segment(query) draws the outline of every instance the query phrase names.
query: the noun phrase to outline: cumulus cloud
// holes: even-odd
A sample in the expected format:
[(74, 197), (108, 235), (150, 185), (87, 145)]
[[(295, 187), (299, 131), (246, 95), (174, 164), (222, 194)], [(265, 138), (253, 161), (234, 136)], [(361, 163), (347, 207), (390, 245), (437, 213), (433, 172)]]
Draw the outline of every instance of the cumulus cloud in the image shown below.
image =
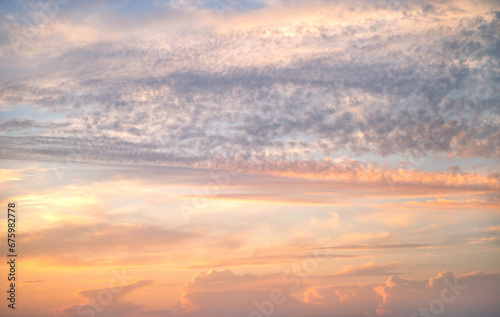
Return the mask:
[[(457, 275), (445, 271), (427, 280), (414, 280), (392, 276), (383, 284), (331, 285), (333, 286), (310, 287), (303, 292), (303, 300), (297, 300), (284, 285), (275, 285), (276, 275), (259, 276), (250, 274), (237, 275), (228, 270), (201, 272), (187, 283), (180, 301), (168, 312), (173, 316), (204, 316), (210, 313), (226, 316), (236, 315), (241, 316), (258, 316), (271, 310), (275, 316), (303, 316), (306, 311), (307, 315), (322, 316), (330, 316), (334, 313), (340, 316), (352, 317), (371, 316), (409, 316), (416, 312), (418, 316), (424, 310), (432, 315), (468, 317), (475, 311), (480, 311), (482, 316), (490, 317), (494, 316), (499, 307), (495, 297), (498, 290), (499, 275), (476, 272), (463, 275)], [(269, 305), (270, 293), (278, 289), (285, 300), (279, 304)], [(367, 265), (364, 269), (378, 266), (372, 263)]]
[[(213, 271), (197, 273), (191, 281), (187, 282), (179, 302), (172, 307), (159, 310), (145, 310), (126, 299), (126, 295), (137, 289), (151, 285), (150, 281), (138, 281), (123, 286), (82, 291), (77, 294), (83, 301), (83, 305), (60, 308), (54, 311), (56, 316), (77, 316), (77, 310), (88, 309), (96, 309), (105, 310), (106, 316), (187, 316), (194, 317), (215, 314), (219, 316), (262, 316), (270, 312), (276, 316), (301, 316), (305, 314), (317, 316), (329, 316), (333, 313), (344, 317), (379, 316), (425, 316), (425, 313), (433, 315), (466, 317), (475, 312), (481, 312), (481, 316), (490, 317), (496, 316), (499, 306), (496, 297), (498, 293), (499, 275), (476, 272), (463, 275), (457, 275), (445, 271), (427, 280), (414, 280), (392, 276), (383, 284), (334, 285), (308, 288), (303, 293), (303, 300), (297, 300), (280, 280), (279, 275), (260, 275), (246, 274), (238, 275), (228, 270)], [(104, 296), (104, 292), (111, 295), (111, 300)], [(103, 304), (104, 299), (110, 302)]]
[[(304, 307), (300, 302), (289, 296), (291, 291), (281, 288), (279, 275), (273, 275), (259, 276), (250, 274), (238, 275), (228, 270), (214, 270), (209, 272), (203, 272), (196, 275), (192, 280), (187, 283), (180, 300), (172, 309), (174, 316), (204, 316), (211, 313), (215, 313), (221, 316), (244, 316), (254, 314), (261, 314), (259, 308), (264, 302), (265, 310), (269, 312), (271, 310), (279, 316), (290, 314), (295, 310), (303, 311)], [(268, 304), (272, 301), (270, 298), (276, 298), (280, 304)]]
[(472, 273), (458, 276), (446, 271), (426, 281), (418, 281), (392, 277), (387, 281), (386, 285), (376, 288), (377, 292), (384, 297), (377, 312), (379, 316), (395, 315), (399, 316), (416, 314), (417, 317), (424, 312), (436, 315), (449, 316), (468, 316), (480, 311), (481, 316), (493, 317), (500, 308), (494, 294), (498, 291), (499, 274)]
[[(151, 285), (151, 280), (140, 280), (130, 284), (107, 288), (87, 290), (78, 292), (77, 296), (82, 300), (82, 304), (55, 309), (53, 312), (55, 316), (60, 317), (93, 316), (103, 315), (113, 317), (127, 317), (138, 316), (137, 312), (141, 310), (141, 306), (134, 304), (125, 297), (135, 290)], [(120, 284), (121, 281), (114, 281), (113, 284)]]

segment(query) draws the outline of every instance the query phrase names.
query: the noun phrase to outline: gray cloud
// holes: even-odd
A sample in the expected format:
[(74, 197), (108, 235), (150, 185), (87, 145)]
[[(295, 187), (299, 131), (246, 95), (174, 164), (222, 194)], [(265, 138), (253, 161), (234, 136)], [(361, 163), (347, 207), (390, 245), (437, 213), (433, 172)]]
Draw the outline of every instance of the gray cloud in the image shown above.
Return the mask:
[[(150, 39), (124, 34), (120, 39), (73, 47), (53, 58), (35, 58), (35, 67), (26, 67), (17, 77), (0, 81), (0, 98), (10, 105), (26, 103), (39, 110), (61, 112), (68, 118), (66, 123), (44, 127), (54, 134), (34, 137), (5, 134), (1, 140), (12, 149), (3, 155), (13, 158), (21, 156), (76, 157), (84, 154), (91, 160), (148, 162), (161, 164), (180, 163), (188, 166), (222, 157), (240, 157), (256, 160), (295, 160), (312, 159), (345, 151), (356, 154), (427, 156), (442, 153), (468, 157), (499, 158), (500, 134), (497, 124), (500, 98), (498, 90), (498, 14), (493, 12), (487, 17), (468, 15), (458, 23), (451, 22), (451, 9), (444, 3), (428, 4), (415, 10), (403, 5), (412, 14), (390, 20), (380, 19), (341, 27), (308, 25), (286, 26), (296, 34), (290, 37), (278, 26), (220, 33), (212, 29), (189, 29), (165, 39), (166, 45), (160, 46)], [(42, 124), (21, 117), (2, 123), (9, 130), (23, 131)], [(422, 29), (400, 32), (396, 26), (410, 23), (424, 25)], [(435, 15), (450, 25), (440, 29), (432, 20)], [(41, 86), (37, 80), (43, 76), (54, 84)]]

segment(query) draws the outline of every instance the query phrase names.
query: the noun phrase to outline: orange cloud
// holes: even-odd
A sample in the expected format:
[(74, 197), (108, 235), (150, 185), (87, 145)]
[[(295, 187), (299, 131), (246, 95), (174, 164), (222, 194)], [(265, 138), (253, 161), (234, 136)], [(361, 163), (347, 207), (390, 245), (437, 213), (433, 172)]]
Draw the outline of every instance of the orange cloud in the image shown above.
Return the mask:
[(149, 262), (157, 263), (166, 259), (167, 251), (178, 250), (181, 242), (186, 242), (198, 236), (198, 234), (151, 225), (129, 224), (95, 224), (77, 225), (68, 224), (53, 228), (31, 232), (24, 233), (22, 239), (23, 251), (27, 259), (38, 259), (46, 264), (54, 264), (71, 266), (76, 265), (93, 266), (114, 263), (123, 265), (127, 263), (144, 264)]
[(399, 209), (404, 208), (421, 208), (442, 210), (449, 211), (458, 211), (466, 209), (491, 209), (495, 210), (500, 211), (500, 202), (494, 202), (482, 201), (477, 199), (461, 200), (456, 200), (438, 198), (434, 200), (420, 201), (411, 201), (405, 202), (398, 204), (390, 203), (377, 205), (383, 208), (395, 208)]
[(26, 174), (20, 169), (0, 169), (0, 182), (5, 182), (10, 181), (21, 180), (25, 178)]
[[(433, 172), (416, 169), (411, 170), (402, 168), (392, 169), (376, 165), (371, 165), (354, 160), (348, 161), (334, 162), (330, 160), (320, 161), (293, 161), (263, 162), (238, 160), (234, 163), (238, 168), (252, 173), (281, 176), (289, 178), (322, 180), (325, 187), (334, 184), (342, 184), (349, 187), (367, 190), (371, 189), (381, 195), (374, 186), (382, 186), (386, 193), (389, 186), (391, 195), (406, 193), (406, 195), (423, 193), (466, 192), (499, 192), (500, 186), (498, 175), (483, 175), (476, 173), (462, 172), (458, 173), (450, 172)], [(226, 162), (216, 162), (213, 167), (224, 168), (229, 168)]]

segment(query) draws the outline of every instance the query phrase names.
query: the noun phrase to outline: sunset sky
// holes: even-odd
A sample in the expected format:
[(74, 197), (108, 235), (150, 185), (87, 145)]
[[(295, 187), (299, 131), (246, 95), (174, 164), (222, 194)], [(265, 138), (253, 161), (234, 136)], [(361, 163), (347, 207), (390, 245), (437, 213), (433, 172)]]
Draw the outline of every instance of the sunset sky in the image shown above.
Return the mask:
[(7, 292), (7, 203), (16, 203), (17, 253), (16, 310), (9, 309), (5, 294), (0, 300), (1, 317), (336, 317), (405, 316), (499, 317), (500, 307), (500, 6), (498, 1), (433, 0), (429, 1), (365, 0), (356, 1), (242, 0), (103, 1), (45, 0), (37, 1), (0, 1), (0, 151), (2, 295)]

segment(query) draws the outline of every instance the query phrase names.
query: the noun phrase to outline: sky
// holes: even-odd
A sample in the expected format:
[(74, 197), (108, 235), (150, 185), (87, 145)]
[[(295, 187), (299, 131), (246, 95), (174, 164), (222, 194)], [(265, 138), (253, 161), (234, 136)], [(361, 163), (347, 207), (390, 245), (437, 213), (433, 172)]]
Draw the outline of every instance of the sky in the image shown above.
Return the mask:
[[(497, 1), (433, 0), (427, 1), (347, 0), (213, 0), (131, 1), (26, 0), (0, 2), (0, 171), (1, 235), (7, 240), (7, 204), (16, 204), (16, 310), (10, 309), (6, 298), (1, 298), (0, 315), (8, 317), (338, 317), (403, 316), (496, 317), (500, 311), (500, 6)], [(2, 292), (8, 291), (7, 243), (1, 243)]]

